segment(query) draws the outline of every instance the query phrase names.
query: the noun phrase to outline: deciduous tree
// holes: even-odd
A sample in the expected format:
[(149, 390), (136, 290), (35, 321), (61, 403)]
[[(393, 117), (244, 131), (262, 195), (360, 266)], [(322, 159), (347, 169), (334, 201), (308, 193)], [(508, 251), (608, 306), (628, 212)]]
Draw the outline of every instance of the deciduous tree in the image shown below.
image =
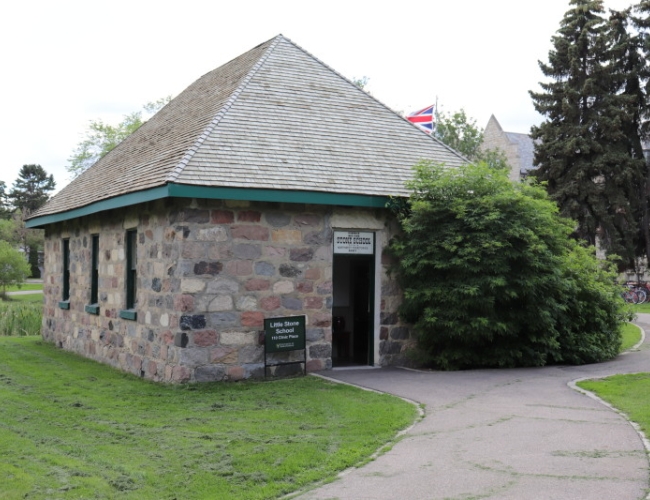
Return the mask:
[(67, 170), (75, 177), (84, 171), (113, 149), (122, 141), (140, 127), (147, 120), (142, 116), (151, 116), (163, 107), (171, 100), (169, 96), (144, 105), (142, 111), (134, 112), (124, 116), (122, 121), (116, 125), (110, 125), (101, 120), (91, 120), (84, 138), (77, 146), (68, 160)]
[(30, 271), (30, 267), (23, 254), (19, 251), (15, 249), (8, 243), (4, 241), (0, 241), (0, 294), (4, 297), (7, 286), (19, 285), (24, 282)]
[(437, 117), (435, 130), (434, 134), (438, 139), (463, 155), (472, 162), (483, 161), (491, 167), (495, 169), (499, 169), (508, 170), (510, 167), (504, 152), (498, 149), (491, 149), (483, 151), (481, 147), (484, 137), (484, 130), (477, 126), (475, 119), (467, 116), (465, 111), (463, 109), (452, 113), (441, 112)]

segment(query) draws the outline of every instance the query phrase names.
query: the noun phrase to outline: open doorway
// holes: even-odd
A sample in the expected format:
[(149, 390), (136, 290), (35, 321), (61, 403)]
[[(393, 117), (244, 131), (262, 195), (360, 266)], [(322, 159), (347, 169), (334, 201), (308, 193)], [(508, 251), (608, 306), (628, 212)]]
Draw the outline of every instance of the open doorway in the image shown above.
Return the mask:
[[(333, 262), (333, 281), (332, 362), (334, 367), (360, 365), (374, 365), (374, 321), (374, 235), (370, 233), (357, 233), (343, 232), (343, 234), (366, 234), (372, 236), (372, 244), (364, 251), (372, 253), (341, 253), (341, 247), (335, 246), (335, 250)], [(343, 251), (356, 250), (347, 246)]]

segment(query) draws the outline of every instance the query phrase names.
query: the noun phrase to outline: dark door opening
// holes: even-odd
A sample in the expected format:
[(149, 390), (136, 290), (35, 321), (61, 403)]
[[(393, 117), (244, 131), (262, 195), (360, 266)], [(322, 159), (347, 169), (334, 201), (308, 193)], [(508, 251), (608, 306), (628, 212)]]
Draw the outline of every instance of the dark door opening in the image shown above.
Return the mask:
[(334, 280), (332, 338), (333, 345), (332, 360), (333, 366), (367, 365), (374, 363), (373, 355), (374, 275), (374, 255), (342, 255), (334, 254), (333, 273)]

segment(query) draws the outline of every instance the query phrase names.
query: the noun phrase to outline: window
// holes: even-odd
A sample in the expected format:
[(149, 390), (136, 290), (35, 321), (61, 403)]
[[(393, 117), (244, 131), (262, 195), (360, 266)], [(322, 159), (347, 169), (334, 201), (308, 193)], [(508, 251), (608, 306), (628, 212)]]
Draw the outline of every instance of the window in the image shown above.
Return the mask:
[(92, 235), (91, 246), (91, 281), (90, 304), (86, 305), (85, 308), (86, 312), (93, 314), (99, 314), (98, 293), (99, 277), (99, 235)]
[(135, 320), (137, 315), (134, 310), (136, 302), (137, 274), (137, 230), (129, 230), (126, 234), (125, 248), (126, 258), (126, 310), (120, 311), (120, 318)]
[(62, 242), (63, 271), (62, 294), (62, 300), (59, 304), (59, 307), (63, 309), (69, 309), (70, 305), (70, 243), (69, 239), (64, 239)]

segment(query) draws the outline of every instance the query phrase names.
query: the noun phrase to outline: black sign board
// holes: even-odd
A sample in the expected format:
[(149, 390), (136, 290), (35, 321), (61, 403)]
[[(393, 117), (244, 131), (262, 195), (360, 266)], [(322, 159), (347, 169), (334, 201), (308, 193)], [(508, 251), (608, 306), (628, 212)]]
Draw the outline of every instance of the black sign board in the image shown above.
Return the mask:
[(293, 316), (289, 317), (272, 318), (264, 320), (265, 338), (265, 349), (267, 353), (284, 352), (298, 350), (303, 350), (306, 348), (305, 337), (305, 316)]

